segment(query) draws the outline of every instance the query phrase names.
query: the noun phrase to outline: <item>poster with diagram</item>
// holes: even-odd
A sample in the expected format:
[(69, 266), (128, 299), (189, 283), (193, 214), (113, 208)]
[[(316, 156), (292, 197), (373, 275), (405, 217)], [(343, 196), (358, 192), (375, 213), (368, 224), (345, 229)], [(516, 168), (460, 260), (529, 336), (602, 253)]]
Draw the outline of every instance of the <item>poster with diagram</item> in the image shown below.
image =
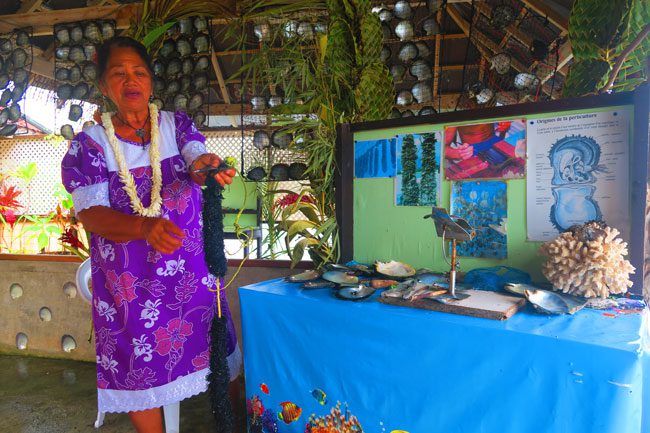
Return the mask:
[(437, 206), (440, 200), (440, 191), (441, 181), (440, 177), (441, 155), (441, 136), (440, 132), (417, 134), (407, 134), (396, 136), (396, 163), (397, 173), (394, 184), (395, 205), (400, 206)]
[(457, 249), (459, 256), (503, 259), (507, 258), (507, 186), (505, 181), (465, 181), (463, 182), (453, 182), (451, 190), (451, 208), (450, 213), (454, 216), (465, 219), (475, 232), (475, 236), (472, 240), (459, 243)]
[(629, 241), (630, 224), (629, 205), (629, 184), (630, 110), (622, 109), (608, 111), (549, 117), (542, 119), (528, 120), (527, 199), (527, 239), (534, 241), (545, 241), (553, 239), (561, 232), (574, 225), (593, 220), (601, 220), (620, 231), (624, 240)]

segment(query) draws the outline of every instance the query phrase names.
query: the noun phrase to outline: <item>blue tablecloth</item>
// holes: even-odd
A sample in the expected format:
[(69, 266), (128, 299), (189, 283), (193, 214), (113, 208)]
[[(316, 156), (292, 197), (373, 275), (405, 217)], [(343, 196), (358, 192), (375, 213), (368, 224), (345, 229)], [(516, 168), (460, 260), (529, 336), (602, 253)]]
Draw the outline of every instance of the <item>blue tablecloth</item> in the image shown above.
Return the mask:
[[(252, 431), (273, 431), (273, 418), (278, 432), (305, 432), (309, 419), (327, 416), (339, 400), (348, 418), (355, 416), (365, 432), (389, 433), (395, 430), (418, 433), (650, 433), (650, 359), (647, 339), (640, 330), (648, 328), (647, 314), (605, 314), (601, 311), (583, 310), (571, 316), (543, 316), (527, 310), (518, 313), (505, 322), (385, 305), (373, 298), (357, 302), (337, 300), (329, 289), (302, 289), (296, 284), (274, 280), (240, 288), (247, 398), (251, 400), (250, 410), (262, 415), (253, 426)], [(288, 424), (299, 412), (287, 401), (301, 408), (300, 417)], [(283, 422), (276, 415), (285, 407)], [(321, 389), (326, 395), (326, 404), (319, 393)]]

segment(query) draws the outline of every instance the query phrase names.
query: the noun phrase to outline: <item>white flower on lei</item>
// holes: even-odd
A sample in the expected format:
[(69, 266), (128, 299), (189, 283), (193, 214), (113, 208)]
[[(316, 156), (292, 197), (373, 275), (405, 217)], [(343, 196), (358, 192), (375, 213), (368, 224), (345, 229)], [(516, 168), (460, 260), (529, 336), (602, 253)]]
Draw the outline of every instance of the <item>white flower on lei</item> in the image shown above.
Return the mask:
[(179, 272), (184, 272), (184, 268), (185, 260), (179, 256), (178, 260), (165, 260), (165, 267), (159, 267), (156, 272), (158, 276), (173, 276)]
[(147, 328), (151, 328), (158, 319), (160, 313), (157, 307), (161, 304), (162, 300), (158, 299), (154, 302), (147, 300), (144, 304), (140, 304), (140, 306), (144, 307), (140, 314), (140, 320), (145, 320), (149, 321), (143, 325)]
[(132, 343), (134, 347), (134, 353), (136, 357), (144, 356), (143, 359), (146, 363), (152, 360), (152, 354), (153, 350), (151, 344), (147, 343), (147, 337), (143, 333), (139, 339), (135, 338), (132, 339)]
[(95, 299), (94, 304), (96, 310), (98, 315), (104, 317), (109, 322), (114, 322), (114, 316), (117, 312), (115, 308), (114, 309), (114, 304), (109, 305), (107, 302), (101, 300)]
[(117, 367), (118, 363), (117, 361), (112, 359), (105, 355), (102, 355), (101, 358), (97, 355), (97, 363), (101, 365), (101, 367), (114, 373), (118, 373), (118, 369)]

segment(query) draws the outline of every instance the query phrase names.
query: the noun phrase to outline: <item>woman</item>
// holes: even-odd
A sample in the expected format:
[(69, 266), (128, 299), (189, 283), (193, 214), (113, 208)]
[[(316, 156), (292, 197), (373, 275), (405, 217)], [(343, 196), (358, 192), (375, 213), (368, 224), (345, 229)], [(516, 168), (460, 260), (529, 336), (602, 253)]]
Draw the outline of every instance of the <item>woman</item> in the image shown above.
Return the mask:
[[(219, 166), (220, 158), (206, 151), (203, 138), (185, 113), (159, 112), (149, 101), (152, 95), (152, 75), (149, 56), (143, 46), (130, 38), (116, 37), (105, 42), (98, 50), (98, 66), (101, 92), (115, 104), (117, 112), (102, 114), (102, 125), (96, 125), (75, 136), (62, 162), (63, 183), (72, 195), (79, 219), (91, 234), (91, 247), (93, 302), (93, 320), (96, 339), (98, 402), (99, 412), (127, 412), (138, 432), (162, 432), (161, 406), (171, 404), (206, 390), (209, 354), (209, 327), (215, 311), (215, 277), (209, 274), (203, 255), (201, 208), (202, 204), (201, 187), (206, 175), (195, 171), (207, 166)], [(237, 376), (242, 362), (231, 318), (226, 306), (229, 336), (228, 349), (231, 380)], [(227, 170), (215, 175), (220, 185), (231, 184), (234, 170)], [(221, 290), (222, 306), (226, 303), (225, 293)]]

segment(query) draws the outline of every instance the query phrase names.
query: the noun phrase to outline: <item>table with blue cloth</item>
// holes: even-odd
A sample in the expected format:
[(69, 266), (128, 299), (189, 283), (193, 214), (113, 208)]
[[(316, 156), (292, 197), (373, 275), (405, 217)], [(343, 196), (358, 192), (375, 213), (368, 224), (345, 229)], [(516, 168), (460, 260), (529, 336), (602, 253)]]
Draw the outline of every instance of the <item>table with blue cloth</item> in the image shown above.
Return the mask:
[(377, 296), (355, 302), (336, 299), (331, 289), (302, 289), (299, 284), (273, 280), (240, 288), (246, 386), (250, 431), (326, 433), (358, 431), (384, 433), (542, 433), (650, 433), (650, 364), (647, 315), (643, 313), (626, 314), (583, 309), (574, 315), (546, 316), (525, 308), (505, 322), (388, 305), (378, 302)]

